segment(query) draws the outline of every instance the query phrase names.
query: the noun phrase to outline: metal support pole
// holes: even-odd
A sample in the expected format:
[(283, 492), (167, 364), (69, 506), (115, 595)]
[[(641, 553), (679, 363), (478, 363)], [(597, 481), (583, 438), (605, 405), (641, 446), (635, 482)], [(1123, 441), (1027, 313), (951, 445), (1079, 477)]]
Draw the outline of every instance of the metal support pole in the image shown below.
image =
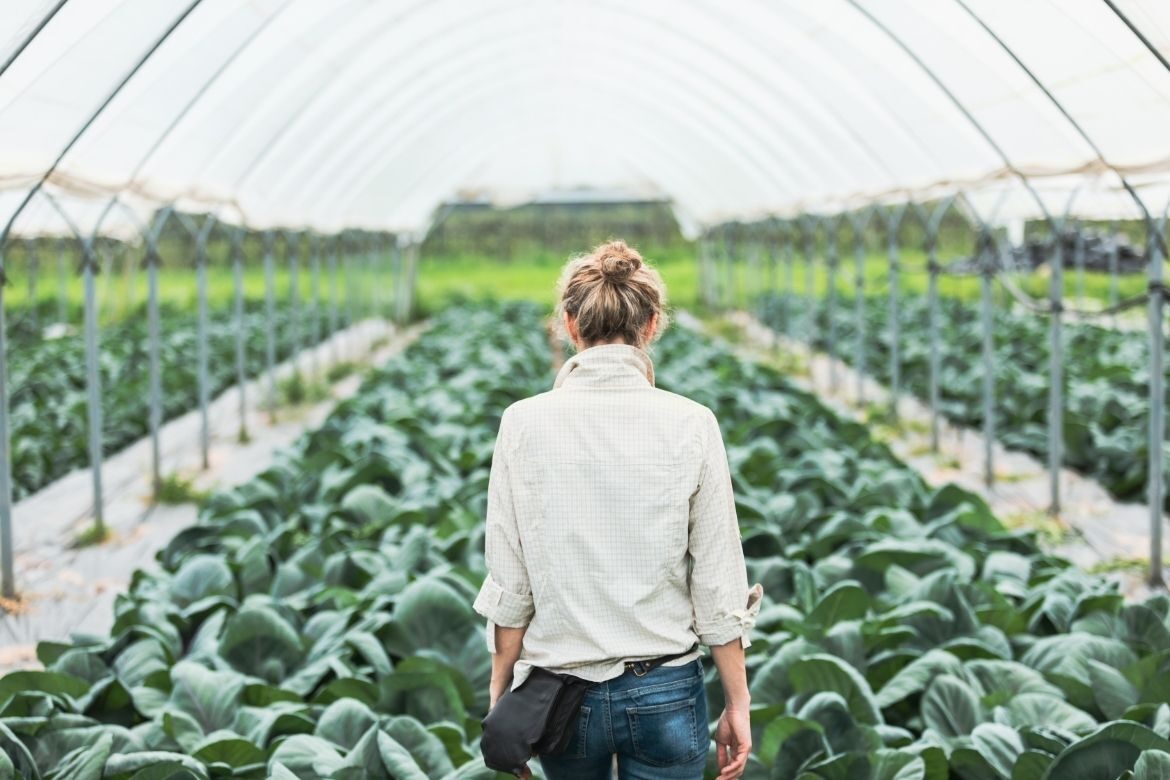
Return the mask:
[(201, 232), (196, 238), (197, 313), (197, 385), (200, 414), (200, 437), (201, 463), (204, 470), (209, 468), (210, 429), (209, 412), (210, 381), (209, 376), (207, 269), (206, 232)]
[(369, 236), (367, 241), (368, 271), (366, 282), (369, 304), (369, 316), (376, 322), (381, 319), (385, 303), (384, 289), (382, 283), (382, 270), (381, 266), (383, 254), (382, 235), (375, 233)]
[(725, 227), (724, 234), (724, 252), (726, 268), (725, 295), (723, 305), (724, 311), (735, 308), (736, 302), (735, 290), (736, 286), (736, 267), (738, 246), (733, 235), (729, 229)]
[(365, 318), (372, 320), (377, 317), (378, 311), (376, 259), (377, 251), (376, 237), (372, 236), (366, 236), (363, 270), (364, 312)]
[(727, 258), (726, 229), (721, 227), (713, 240), (712, 254), (713, 264), (713, 277), (715, 281), (715, 307), (720, 313), (724, 309), (727, 296), (726, 285), (726, 272), (725, 265)]
[(801, 319), (810, 365), (810, 380), (815, 381), (815, 373), (811, 369), (812, 360), (815, 350), (816, 319), (817, 311), (815, 284), (814, 259), (813, 255), (815, 238), (813, 217), (807, 216), (802, 216), (799, 223), (801, 236), (802, 254), (804, 259), (805, 305), (804, 315)]
[[(1109, 280), (1108, 289), (1108, 303), (1109, 307), (1117, 306), (1119, 294), (1118, 285), (1119, 259), (1120, 245), (1116, 221), (1110, 223), (1109, 234), (1111, 238), (1111, 246), (1108, 263)], [(1117, 327), (1117, 312), (1111, 315), (1112, 326)]]
[(385, 234), (380, 242), (381, 252), (380, 262), (382, 267), (379, 288), (382, 293), (383, 303), (381, 308), (380, 317), (384, 320), (384, 324), (391, 323), (395, 320), (394, 313), (394, 302), (397, 292), (396, 283), (396, 269), (399, 250), (396, 236)]
[(898, 231), (905, 206), (893, 209), (887, 216), (887, 251), (889, 271), (888, 328), (890, 343), (889, 371), (890, 375), (889, 397), (890, 415), (895, 422), (899, 419), (900, 377), (900, 368), (899, 297), (899, 272), (900, 250), (898, 243)]
[(368, 246), (364, 235), (355, 241), (355, 253), (354, 290), (355, 308), (358, 318), (363, 321), (369, 317), (369, 293), (367, 281), (369, 266)]
[(330, 251), (328, 260), (329, 276), (329, 314), (328, 327), (333, 347), (333, 360), (335, 364), (340, 363), (341, 357), (339, 342), (337, 335), (340, 321), (339, 312), (338, 273), (338, 247), (341, 241), (340, 236), (336, 236), (330, 243)]
[(710, 281), (710, 296), (712, 312), (716, 312), (721, 308), (723, 296), (722, 285), (722, 243), (717, 233), (713, 233), (709, 239), (708, 250), (708, 262)]
[(855, 283), (855, 343), (857, 378), (857, 405), (864, 405), (866, 401), (865, 380), (867, 369), (866, 331), (865, 312), (866, 301), (865, 296), (865, 240), (864, 231), (869, 219), (863, 220), (859, 217), (853, 222), (854, 234)]
[(726, 288), (726, 271), (724, 265), (727, 258), (726, 228), (720, 227), (712, 238), (712, 270), (714, 306), (717, 311), (722, 312), (727, 295)]
[(138, 265), (135, 261), (132, 253), (128, 245), (125, 249), (126, 267), (126, 278), (125, 282), (126, 302), (120, 315), (120, 318), (128, 312), (131, 316), (135, 311), (137, 300), (136, 298)]
[(162, 423), (160, 348), (161, 334), (159, 303), (158, 275), (159, 257), (152, 235), (145, 238), (147, 245), (146, 258), (148, 285), (147, 307), (148, 311), (148, 342), (149, 390), (148, 413), (151, 442), (152, 468), (152, 495), (156, 502), (161, 494), (162, 475), (160, 434)]
[(1075, 225), (1076, 229), (1075, 242), (1076, 288), (1076, 298), (1078, 305), (1083, 305), (1085, 294), (1085, 255), (1086, 251), (1084, 231), (1084, 224), (1078, 221)]
[(231, 258), (233, 274), (233, 313), (235, 324), (235, 368), (239, 402), (238, 440), (243, 443), (249, 439), (247, 427), (247, 403), (246, 392), (247, 380), (246, 357), (246, 335), (244, 293), (243, 258), (242, 244), (244, 237), (243, 231), (237, 228), (231, 232)]
[(784, 234), (784, 274), (785, 290), (783, 298), (783, 326), (787, 337), (790, 341), (795, 337), (793, 322), (795, 318), (793, 312), (794, 284), (795, 244), (793, 223), (789, 222), (788, 227)]
[(928, 299), (929, 383), (930, 429), (930, 444), (932, 452), (938, 453), (940, 446), (940, 415), (939, 410), (941, 402), (940, 384), (939, 380), (941, 365), (939, 338), (940, 322), (938, 280), (940, 269), (937, 257), (937, 235), (928, 229), (926, 249), (927, 257), (928, 285), (927, 293)]
[(911, 205), (924, 228), (924, 248), (927, 260), (928, 342), (928, 391), (930, 422), (930, 451), (937, 453), (940, 448), (940, 415), (941, 395), (940, 378), (941, 364), (940, 341), (939, 280), (942, 269), (938, 261), (938, 236), (945, 218), (954, 203), (954, 197), (947, 197), (930, 212), (916, 204)]
[(40, 317), (38, 303), (38, 280), (39, 264), (38, 239), (30, 238), (27, 244), (27, 255), (28, 269), (27, 288), (30, 320), (34, 327), (39, 323)]
[(100, 327), (102, 323), (110, 323), (116, 319), (115, 310), (118, 297), (114, 288), (114, 283), (118, 276), (117, 266), (121, 251), (119, 244), (112, 239), (94, 238), (95, 254), (98, 260), (95, 276), (95, 295), (98, 303), (97, 319)]
[(95, 285), (98, 284), (96, 276), (101, 276), (100, 289), (95, 289), (95, 298), (101, 301), (97, 315), (99, 323), (103, 320), (103, 314), (106, 322), (112, 319), (110, 311), (115, 297), (111, 290), (111, 280), (116, 277), (116, 248), (112, 245), (113, 241), (104, 241), (96, 237), (92, 239), (96, 266), (95, 275)]
[(320, 312), (321, 288), (320, 238), (315, 235), (310, 235), (310, 265), (311, 287), (310, 291), (311, 301), (311, 361), (310, 370), (315, 376), (320, 373), (319, 351), (318, 346), (321, 341), (321, 317)]
[[(352, 330), (357, 325), (354, 287), (354, 271), (353, 267), (355, 262), (351, 245), (344, 247), (343, 263), (345, 310), (345, 316), (347, 327)], [(352, 332), (346, 340), (352, 345)], [(347, 343), (347, 352), (349, 352), (348, 345)]]
[[(778, 276), (776, 267), (778, 262), (778, 249), (775, 234), (770, 234), (767, 241), (768, 261), (768, 298), (774, 307), (777, 303)], [(773, 353), (777, 352), (779, 347), (778, 328), (774, 325), (769, 328), (771, 336), (771, 346)]]
[(830, 219), (823, 222), (825, 229), (827, 273), (827, 288), (826, 305), (829, 366), (829, 380), (830, 392), (837, 393), (839, 389), (839, 380), (837, 360), (837, 323), (836, 319), (838, 255), (837, 242), (837, 219)]
[(404, 280), (406, 305), (403, 323), (409, 322), (413, 314), (413, 303), (418, 263), (418, 256), (419, 244), (411, 243), (406, 247), (405, 252)]
[(275, 423), (277, 402), (276, 367), (275, 316), (274, 244), (275, 240), (272, 231), (265, 231), (263, 238), (263, 260), (265, 283), (265, 311), (267, 394), (271, 422)]
[(352, 236), (348, 245), (346, 275), (346, 298), (350, 324), (357, 325), (364, 317), (362, 287), (363, 269), (362, 240), (361, 236)]
[(995, 413), (994, 406), (995, 384), (994, 346), (993, 339), (992, 281), (994, 272), (992, 253), (993, 246), (990, 235), (983, 231), (980, 236), (980, 269), (983, 383), (982, 381), (983, 411), (984, 462), (984, 483), (990, 487), (994, 481), (993, 447), (995, 434)]
[(299, 234), (291, 233), (286, 235), (286, 246), (289, 277), (289, 309), (288, 326), (290, 330), (291, 352), (291, 360), (294, 374), (300, 374), (300, 360), (302, 348), (302, 337), (300, 323), (299, 298), (300, 294), (299, 283), (299, 257), (301, 241)]
[(339, 280), (338, 287), (339, 291), (338, 304), (340, 328), (347, 329), (352, 325), (350, 279), (350, 240), (340, 235), (337, 238)]
[(695, 244), (696, 259), (696, 270), (698, 282), (697, 295), (698, 304), (700, 308), (705, 309), (709, 306), (707, 257), (706, 248), (706, 233), (700, 235)]
[[(381, 256), (381, 239), (378, 233), (368, 233), (364, 239), (363, 271), (364, 275), (361, 284), (361, 289), (364, 295), (365, 317), (373, 321), (373, 325), (380, 318), (383, 304), (383, 295), (380, 264)], [(370, 339), (374, 338), (373, 331), (376, 327), (371, 329)]]
[(705, 293), (707, 307), (711, 312), (718, 308), (720, 298), (719, 289), (719, 281), (718, 258), (715, 235), (709, 233), (704, 240), (703, 251), (704, 270), (706, 277), (706, 286)]
[(381, 267), (383, 246), (381, 236), (376, 233), (369, 236), (368, 241), (368, 273), (366, 282), (369, 298), (369, 316), (371, 320), (371, 331), (370, 336), (371, 344), (380, 328), (384, 304), (384, 292), (382, 284)]
[(1154, 235), (1150, 235), (1147, 241), (1149, 296), (1148, 308), (1149, 318), (1150, 381), (1148, 447), (1148, 500), (1150, 520), (1150, 557), (1149, 584), (1154, 587), (1166, 587), (1163, 575), (1163, 516), (1165, 497), (1163, 445), (1165, 437), (1165, 411), (1166, 399), (1164, 383), (1165, 351), (1163, 308), (1166, 296), (1163, 274), (1163, 259), (1158, 247), (1159, 243)]
[(369, 347), (371, 339), (370, 328), (373, 312), (371, 284), (372, 256), (369, 235), (363, 235), (359, 247), (359, 262), (357, 286), (360, 319), (364, 323), (362, 345), (363, 353), (368, 359)]
[(6, 319), (4, 311), (4, 293), (7, 282), (4, 276), (3, 247), (0, 245), (0, 582), (0, 590), (5, 598), (15, 598), (14, 551), (13, 547), (12, 512), (13, 497), (11, 455), (11, 435), (9, 415), (10, 400), (8, 384)]
[(391, 296), (393, 303), (391, 310), (391, 318), (395, 326), (404, 324), (398, 318), (398, 291), (406, 286), (406, 259), (404, 249), (399, 242), (406, 240), (397, 235), (391, 235), (390, 252)]
[[(771, 304), (776, 284), (776, 260), (774, 243), (770, 234), (765, 233), (761, 250), (764, 254), (763, 261), (765, 265), (764, 271), (765, 277), (763, 285), (763, 295), (760, 299)], [(762, 305), (759, 314), (762, 320), (766, 312), (766, 307)]]
[(59, 238), (57, 243), (58, 288), (57, 293), (57, 304), (58, 322), (65, 323), (68, 317), (68, 273), (67, 244), (65, 238)]
[(705, 235), (701, 234), (695, 242), (695, 255), (697, 286), (697, 304), (700, 309), (706, 308), (706, 278), (704, 245), (705, 241)]
[(83, 258), (84, 305), (84, 335), (86, 356), (88, 437), (93, 486), (94, 518), (98, 539), (104, 535), (102, 475), (102, 437), (103, 425), (100, 398), (101, 391), (99, 369), (97, 309), (95, 274), (96, 259), (91, 242), (79, 240)]
[(1050, 499), (1049, 514), (1058, 515), (1061, 509), (1060, 471), (1062, 463), (1063, 437), (1063, 345), (1062, 330), (1064, 253), (1063, 249), (1064, 219), (1057, 219), (1054, 224), (1057, 236), (1054, 256), (1051, 263), (1049, 294), (1050, 300), (1050, 337), (1048, 435), (1048, 462), (1050, 482)]
[(708, 283), (708, 288), (707, 292), (709, 309), (713, 312), (718, 310), (721, 298), (718, 241), (715, 233), (710, 233), (707, 239), (705, 251), (705, 255)]
[(745, 311), (759, 313), (759, 294), (761, 270), (760, 265), (760, 249), (758, 241), (753, 240), (749, 245), (747, 255), (747, 269), (743, 286), (744, 294), (743, 298)]
[(404, 276), (404, 260), (402, 250), (396, 239), (391, 248), (391, 288), (393, 292), (394, 306), (392, 317), (395, 324), (402, 325), (406, 323), (403, 316), (401, 300), (406, 287)]

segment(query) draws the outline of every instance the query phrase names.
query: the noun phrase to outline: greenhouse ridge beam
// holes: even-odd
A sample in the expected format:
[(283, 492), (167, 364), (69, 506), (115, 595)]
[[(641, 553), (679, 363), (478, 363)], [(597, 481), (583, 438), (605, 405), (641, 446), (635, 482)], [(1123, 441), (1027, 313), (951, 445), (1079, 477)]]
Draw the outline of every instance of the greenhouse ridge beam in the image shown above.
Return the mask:
[[(273, 150), (277, 148), (279, 140), (292, 130), (292, 124), (283, 124), (280, 132), (278, 132), (277, 137), (264, 146), (263, 156), (271, 154)], [(291, 118), (294, 125), (309, 110), (309, 106), (305, 105), (297, 109), (296, 114)], [(260, 160), (253, 160), (249, 167), (254, 170), (259, 164)], [(354, 166), (359, 173), (363, 170), (365, 166)], [(529, 29), (528, 34), (538, 34), (539, 31)], [(316, 100), (321, 93), (315, 93), (312, 100)], [(464, 60), (456, 64), (465, 65)], [(356, 188), (347, 187), (347, 189), (352, 190)], [(388, 89), (392, 88), (393, 84), (386, 88)], [(238, 179), (237, 187), (241, 183)]]
[[(362, 133), (361, 137), (349, 142), (353, 155), (367, 152), (373, 155), (384, 155), (386, 151), (375, 147), (372, 142), (383, 135), (382, 126), (372, 127), (371, 120), (364, 120), (357, 127), (356, 133)], [(477, 45), (471, 52), (477, 56), (476, 60), (470, 62), (464, 58), (450, 64), (452, 71), (459, 72), (471, 68), (478, 76), (477, 82), (499, 86), (502, 78), (509, 75), (507, 71), (495, 77), (484, 71), (484, 67), (494, 64), (490, 58), (483, 67), (479, 67), (479, 58), (483, 53), (483, 46)], [(443, 90), (454, 91), (465, 89), (467, 85), (458, 83), (451, 79), (440, 78), (440, 73), (423, 73), (436, 83), (436, 87), (424, 90), (434, 103)], [(672, 75), (667, 68), (658, 68), (658, 60), (654, 60), (654, 72), (662, 74), (661, 83), (663, 90), (670, 89), (678, 94), (677, 107), (687, 107), (691, 103), (685, 98), (692, 93), (686, 90), (677, 89), (672, 80)], [(762, 133), (757, 133), (755, 148), (750, 148), (736, 140), (732, 141), (738, 148), (742, 149), (747, 159), (754, 161), (744, 167), (750, 169), (758, 167), (759, 148), (767, 148), (766, 140)], [(363, 96), (364, 100), (374, 106), (382, 105), (381, 114), (394, 116), (391, 107), (385, 105), (379, 97), (392, 95), (395, 89), (395, 83), (390, 83), (378, 92), (367, 98)], [(355, 186), (351, 180), (331, 178), (331, 186), (342, 192), (354, 193), (353, 197), (359, 197), (362, 190), (361, 186)], [(535, 29), (526, 29), (514, 34), (510, 31), (507, 37), (525, 38), (520, 42), (526, 45), (522, 48), (528, 48), (539, 39), (540, 31)], [(378, 175), (377, 171), (359, 161), (350, 164), (355, 176), (371, 178)], [(313, 191), (315, 187), (305, 187), (293, 179), (288, 185), (289, 189), (298, 189), (302, 191)], [(461, 102), (471, 102), (481, 99), (477, 93), (460, 97)], [(276, 141), (268, 143), (263, 154), (267, 155), (278, 147)], [(404, 127), (402, 134), (408, 136), (415, 131), (417, 124)], [(727, 83), (718, 83), (720, 92), (734, 92)], [(671, 110), (675, 103), (659, 103), (660, 110)], [(443, 100), (444, 111), (451, 111), (453, 101)], [(286, 125), (278, 135), (279, 139), (283, 139), (290, 128)], [(343, 137), (355, 133), (341, 133), (335, 130), (331, 130), (336, 136)], [(744, 116), (750, 116), (749, 106), (744, 103)], [(696, 117), (701, 120), (704, 115), (701, 111), (695, 111)], [(626, 90), (631, 96), (640, 97), (636, 91)], [(295, 121), (304, 115), (304, 111), (298, 110)], [(249, 167), (253, 169), (258, 166), (259, 161), (253, 161)], [(736, 136), (722, 136), (725, 143)], [(350, 154), (340, 152), (339, 156), (349, 158)], [(425, 114), (419, 121), (424, 122), (429, 119)], [(493, 45), (500, 44), (501, 40), (493, 40)], [(669, 65), (673, 61), (661, 60)], [(604, 67), (604, 61), (597, 66)], [(657, 53), (650, 53), (656, 57)], [(286, 179), (292, 178), (286, 175)]]

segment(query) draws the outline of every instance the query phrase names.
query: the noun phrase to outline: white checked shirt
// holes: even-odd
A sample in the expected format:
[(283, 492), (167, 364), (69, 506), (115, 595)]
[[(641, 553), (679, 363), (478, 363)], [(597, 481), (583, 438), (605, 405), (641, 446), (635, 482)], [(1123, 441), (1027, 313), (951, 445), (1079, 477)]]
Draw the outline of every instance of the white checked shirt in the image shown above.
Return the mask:
[[(494, 652), (494, 626), (527, 627), (512, 686), (519, 686), (533, 665), (599, 682), (622, 674), (624, 662), (686, 651), (694, 644), (721, 645), (739, 638), (745, 648), (760, 605), (761, 585), (748, 586), (726, 453), (715, 416), (707, 407), (654, 386), (652, 361), (646, 351), (622, 343), (588, 347), (564, 363), (551, 390), (510, 405), (502, 417), (490, 472), (485, 541), (488, 574), (473, 606), (487, 620), (488, 649)], [(671, 663), (687, 663), (700, 655), (697, 651)]]

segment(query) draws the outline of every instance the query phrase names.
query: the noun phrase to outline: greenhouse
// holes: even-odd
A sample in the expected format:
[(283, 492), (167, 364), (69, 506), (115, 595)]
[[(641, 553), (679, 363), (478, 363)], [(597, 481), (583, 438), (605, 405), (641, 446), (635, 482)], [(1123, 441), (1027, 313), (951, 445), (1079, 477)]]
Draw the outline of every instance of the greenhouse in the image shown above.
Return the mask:
[[(0, 779), (297, 778), (497, 778), (484, 751), (504, 628), (482, 599), (556, 605), (544, 580), (520, 594), (502, 587), (491, 550), (506, 412), (556, 389), (591, 349), (564, 280), (623, 240), (666, 284), (665, 306), (645, 330), (650, 384), (705, 407), (717, 418), (747, 581), (763, 586), (740, 619), (750, 747), (743, 770), (724, 772), (727, 713), (737, 710), (715, 642), (701, 642), (702, 718), (689, 711), (701, 776), (793, 780), (1158, 780), (1170, 777), (1170, 595), (1166, 593), (1170, 464), (1166, 346), (1170, 176), (1170, 5), (1154, 0), (633, 0), (7, 0), (0, 16)], [(631, 509), (623, 561), (650, 531)], [(630, 734), (674, 704), (629, 709)], [(565, 755), (586, 756), (587, 703)], [(684, 586), (697, 569), (692, 494)], [(560, 778), (542, 753), (528, 764), (533, 777)], [(561, 634), (583, 613), (575, 603), (553, 616)], [(580, 514), (600, 504), (586, 493), (566, 498)], [(614, 777), (639, 777), (614, 748)], [(650, 757), (650, 776), (681, 778)], [(541, 512), (567, 511), (546, 495)]]

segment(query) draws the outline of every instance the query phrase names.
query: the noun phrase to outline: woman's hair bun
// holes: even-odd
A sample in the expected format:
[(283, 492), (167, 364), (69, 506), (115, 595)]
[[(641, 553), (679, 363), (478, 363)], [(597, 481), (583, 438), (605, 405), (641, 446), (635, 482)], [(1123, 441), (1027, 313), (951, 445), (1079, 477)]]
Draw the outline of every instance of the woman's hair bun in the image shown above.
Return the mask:
[[(667, 318), (665, 287), (658, 272), (643, 260), (638, 252), (623, 241), (614, 239), (595, 247), (591, 252), (571, 258), (566, 264), (557, 283), (558, 296), (557, 319), (565, 323), (574, 320), (577, 332), (573, 339), (584, 345), (619, 342), (644, 348), (665, 327)], [(646, 329), (652, 318), (657, 324), (652, 335)]]
[(616, 240), (604, 244), (597, 248), (596, 253), (599, 269), (606, 280), (615, 283), (623, 282), (630, 278), (643, 264), (643, 260), (640, 254), (621, 240)]

